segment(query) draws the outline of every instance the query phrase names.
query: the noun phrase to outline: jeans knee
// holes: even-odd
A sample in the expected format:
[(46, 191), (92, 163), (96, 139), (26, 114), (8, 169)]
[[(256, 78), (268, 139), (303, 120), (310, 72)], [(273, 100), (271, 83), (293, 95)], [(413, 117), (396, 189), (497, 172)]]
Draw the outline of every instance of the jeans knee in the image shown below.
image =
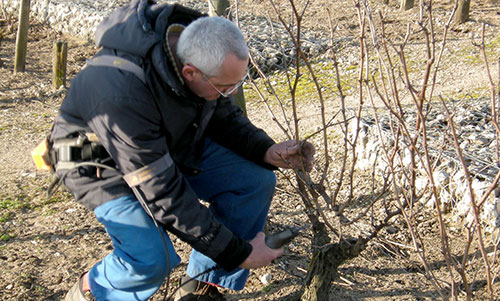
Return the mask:
[(264, 193), (268, 193), (271, 198), (276, 186), (276, 176), (274, 172), (266, 169), (264, 169), (259, 176), (260, 181), (260, 187)]
[(138, 260), (135, 260), (132, 264), (132, 273), (138, 275), (145, 280), (152, 283), (157, 282), (162, 282), (169, 274), (172, 269), (176, 266), (178, 262), (177, 258), (172, 258), (172, 256), (167, 257), (167, 255), (164, 250), (162, 246), (158, 246), (155, 251), (150, 249), (146, 252), (149, 253)]

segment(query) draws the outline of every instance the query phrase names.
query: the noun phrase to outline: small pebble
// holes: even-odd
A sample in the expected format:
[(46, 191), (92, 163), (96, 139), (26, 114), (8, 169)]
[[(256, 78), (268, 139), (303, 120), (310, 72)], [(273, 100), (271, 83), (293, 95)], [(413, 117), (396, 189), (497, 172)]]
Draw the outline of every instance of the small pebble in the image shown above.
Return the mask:
[(260, 281), (265, 285), (269, 284), (270, 283), (272, 279), (272, 275), (268, 273), (260, 277)]

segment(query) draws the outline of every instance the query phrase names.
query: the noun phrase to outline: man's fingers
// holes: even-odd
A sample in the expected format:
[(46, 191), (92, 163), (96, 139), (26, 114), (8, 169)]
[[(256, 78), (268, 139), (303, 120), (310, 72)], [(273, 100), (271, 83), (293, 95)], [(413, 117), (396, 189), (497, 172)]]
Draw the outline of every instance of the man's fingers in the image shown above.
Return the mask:
[(304, 156), (309, 157), (309, 156), (311, 157), (314, 155), (315, 151), (315, 147), (310, 143), (305, 141), (301, 141), (302, 152)]
[(294, 140), (288, 140), (272, 146), (272, 151), (268, 154), (272, 155), (267, 157), (269, 162), (278, 167), (287, 168), (293, 167), (298, 168), (304, 168), (308, 171), (312, 170), (313, 161), (313, 157), (315, 153), (315, 147), (309, 142), (303, 140), (298, 143)]
[(286, 155), (291, 156), (289, 155), (294, 155), (298, 153), (299, 153), (300, 147), (300, 145), (295, 145), (291, 147), (286, 147)]

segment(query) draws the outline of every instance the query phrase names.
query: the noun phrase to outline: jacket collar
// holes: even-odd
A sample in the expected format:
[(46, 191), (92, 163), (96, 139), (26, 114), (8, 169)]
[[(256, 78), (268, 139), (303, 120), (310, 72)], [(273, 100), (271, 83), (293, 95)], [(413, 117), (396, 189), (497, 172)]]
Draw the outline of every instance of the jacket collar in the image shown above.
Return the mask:
[(175, 49), (172, 49), (176, 44), (179, 37), (182, 31), (184, 30), (185, 26), (178, 24), (172, 24), (167, 28), (165, 41), (163, 44), (164, 50), (166, 54), (168, 59), (172, 65), (175, 72), (181, 84), (184, 85), (184, 79), (180, 71), (181, 71), (182, 65), (178, 61), (175, 54)]

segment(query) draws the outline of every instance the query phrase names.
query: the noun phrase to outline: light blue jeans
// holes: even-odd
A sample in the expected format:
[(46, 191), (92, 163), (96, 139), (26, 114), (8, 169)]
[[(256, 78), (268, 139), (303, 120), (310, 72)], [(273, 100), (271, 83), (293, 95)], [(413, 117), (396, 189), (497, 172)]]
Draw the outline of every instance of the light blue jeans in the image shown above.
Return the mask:
[[(156, 292), (171, 271), (180, 261), (167, 234), (162, 230), (168, 250), (170, 271), (168, 268), (162, 240), (152, 221), (134, 196), (126, 196), (107, 202), (94, 210), (97, 218), (104, 226), (113, 243), (114, 250), (88, 272), (91, 291), (96, 300), (146, 300)], [(263, 229), (276, 183), (276, 179), (273, 172), (243, 158), (207, 139), (201, 166), (202, 172), (195, 176), (185, 176), (199, 198), (210, 203), (210, 208), (218, 220), (227, 226), (234, 234), (243, 239), (250, 240)], [(221, 269), (202, 275), (199, 280), (214, 283), (233, 290), (239, 290), (244, 287), (249, 271), (238, 268), (229, 272)], [(216, 265), (211, 259), (193, 249), (186, 273), (192, 277)]]

